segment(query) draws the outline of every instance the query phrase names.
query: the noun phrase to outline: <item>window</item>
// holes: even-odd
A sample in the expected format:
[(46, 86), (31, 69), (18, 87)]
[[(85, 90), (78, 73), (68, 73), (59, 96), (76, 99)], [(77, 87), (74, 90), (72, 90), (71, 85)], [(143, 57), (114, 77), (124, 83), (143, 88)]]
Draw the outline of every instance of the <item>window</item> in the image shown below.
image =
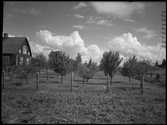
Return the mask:
[(8, 65), (10, 60), (9, 61), (9, 56), (3, 56), (3, 63), (4, 65)]
[(29, 63), (29, 58), (27, 58), (26, 61), (26, 65), (30, 64)]
[(27, 54), (27, 47), (25, 46), (23, 46), (23, 54)]
[(20, 65), (24, 64), (23, 63), (23, 57), (20, 57)]
[(19, 49), (19, 53), (21, 53), (21, 49)]

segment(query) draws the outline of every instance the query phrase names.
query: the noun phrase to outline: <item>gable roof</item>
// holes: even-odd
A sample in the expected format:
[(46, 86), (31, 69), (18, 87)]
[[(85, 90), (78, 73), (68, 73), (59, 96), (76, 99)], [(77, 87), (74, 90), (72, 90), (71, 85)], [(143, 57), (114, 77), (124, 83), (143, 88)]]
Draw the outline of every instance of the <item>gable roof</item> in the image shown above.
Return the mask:
[(10, 37), (6, 38), (3, 38), (3, 53), (12, 54), (18, 53), (18, 51), (21, 45), (24, 41), (26, 41), (28, 46), (30, 50), (30, 54), (32, 57), (31, 50), (31, 49), (29, 45), (28, 41), (26, 37)]

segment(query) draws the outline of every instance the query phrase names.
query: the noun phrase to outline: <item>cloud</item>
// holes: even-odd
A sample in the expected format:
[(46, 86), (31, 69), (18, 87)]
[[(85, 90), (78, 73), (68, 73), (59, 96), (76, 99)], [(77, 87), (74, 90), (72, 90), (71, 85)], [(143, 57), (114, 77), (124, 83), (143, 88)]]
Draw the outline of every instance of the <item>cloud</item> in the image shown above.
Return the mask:
[(98, 27), (93, 28), (95, 27), (90, 27), (82, 25), (74, 25), (71, 27), (81, 30), (94, 30), (100, 29), (102, 28)]
[[(142, 44), (138, 41), (136, 37), (133, 37), (131, 33), (124, 33), (122, 36), (116, 37), (111, 40), (108, 42), (110, 50), (115, 51), (119, 51), (121, 55), (122, 54), (125, 57), (133, 57), (131, 56), (136, 55), (138, 57), (142, 56), (155, 62), (157, 59), (158, 54), (160, 49), (161, 49), (161, 45), (159, 44), (156, 46), (148, 46), (144, 44)], [(162, 56), (161, 54), (160, 56)]]
[(5, 16), (7, 18), (14, 18), (16, 17), (12, 14), (6, 13)]
[(36, 54), (43, 53), (46, 57), (48, 60), (48, 56), (52, 49), (49, 47), (42, 46), (38, 44), (34, 43), (36, 42), (30, 41), (29, 42), (30, 47), (31, 49), (32, 55), (34, 58)]
[(84, 18), (84, 16), (77, 14), (73, 15), (77, 18)]
[(79, 4), (73, 7), (73, 9), (77, 9), (82, 8), (87, 6), (88, 5), (83, 2), (80, 2)]
[(129, 22), (133, 22), (131, 23), (136, 22), (134, 20), (130, 19), (125, 19), (125, 21)]
[(37, 15), (41, 15), (42, 13), (43, 12), (34, 8), (26, 9), (15, 8), (14, 11), (26, 14), (30, 13), (29, 14)]
[(135, 28), (133, 29), (137, 31), (135, 32), (141, 32), (146, 34), (147, 35), (142, 38), (145, 38), (150, 39), (158, 35), (154, 33), (156, 32), (152, 30), (149, 30), (145, 27), (138, 29)]
[(136, 13), (140, 14), (144, 11), (145, 7), (145, 4), (144, 3), (136, 2), (128, 3), (130, 2), (90, 2), (91, 6), (92, 5), (96, 12), (100, 14), (111, 15), (118, 18), (129, 18), (131, 14)]
[(112, 26), (112, 24), (113, 26), (112, 21), (105, 20), (100, 17), (90, 16), (89, 16), (86, 22), (86, 23), (91, 24), (101, 25)]
[(46, 25), (42, 25), (40, 26), (39, 27), (39, 28), (46, 29)]
[(40, 31), (36, 33), (36, 38), (35, 43), (36, 45), (33, 44), (32, 46), (35, 47), (40, 47), (34, 51), (40, 51), (38, 52), (45, 51), (43, 48), (44, 47), (49, 48), (49, 50), (59, 50), (64, 52), (70, 56), (71, 56), (74, 60), (77, 55), (78, 51), (79, 52), (81, 53), (83, 62), (86, 61), (88, 61), (91, 57), (93, 61), (100, 61), (100, 58), (102, 54), (102, 52), (97, 45), (91, 45), (87, 47), (86, 48), (83, 40), (79, 34), (79, 32), (77, 31), (75, 31), (68, 36), (58, 35), (52, 35), (54, 34), (49, 31), (45, 30), (40, 30)]
[(84, 30), (88, 30), (88, 27), (86, 27), (82, 25), (73, 25), (72, 27), (76, 28), (77, 29)]

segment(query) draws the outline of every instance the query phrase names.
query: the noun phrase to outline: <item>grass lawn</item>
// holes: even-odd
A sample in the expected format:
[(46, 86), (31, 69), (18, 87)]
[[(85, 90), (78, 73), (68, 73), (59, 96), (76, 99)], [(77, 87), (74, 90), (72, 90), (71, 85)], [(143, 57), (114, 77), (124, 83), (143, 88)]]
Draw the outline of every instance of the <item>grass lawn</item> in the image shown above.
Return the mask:
[(49, 80), (46, 80), (46, 74), (41, 72), (40, 76), (39, 91), (36, 90), (36, 78), (31, 79), (30, 85), (17, 86), (17, 81), (9, 82), (5, 82), (5, 89), (2, 90), (1, 115), (1, 121), (4, 123), (34, 123), (38, 124), (46, 123), (50, 124), (53, 123), (58, 124), (85, 123), (108, 123), (136, 124), (166, 124), (166, 88), (161, 87), (154, 84), (145, 83), (143, 96), (140, 92), (139, 86), (140, 82), (138, 80), (134, 80), (133, 89), (131, 83), (128, 82), (128, 78), (118, 74), (114, 76), (112, 85), (110, 85), (110, 93), (105, 93), (106, 78), (102, 72), (99, 72), (82, 87), (82, 83), (80, 79), (76, 76), (75, 80), (73, 83), (73, 92), (70, 91), (70, 74), (64, 77), (63, 83), (60, 83), (60, 77), (57, 78), (57, 75), (53, 72), (49, 72)]

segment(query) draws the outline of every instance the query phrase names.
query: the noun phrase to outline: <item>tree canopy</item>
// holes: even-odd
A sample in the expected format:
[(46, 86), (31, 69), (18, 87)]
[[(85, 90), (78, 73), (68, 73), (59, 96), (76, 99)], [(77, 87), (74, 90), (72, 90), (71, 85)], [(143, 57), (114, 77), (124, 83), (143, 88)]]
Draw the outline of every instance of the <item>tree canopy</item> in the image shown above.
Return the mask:
[(69, 56), (65, 55), (65, 53), (61, 51), (51, 51), (51, 53), (49, 55), (49, 64), (51, 69), (53, 69), (53, 71), (61, 75), (62, 77), (69, 73), (73, 70), (73, 62), (74, 62)]

